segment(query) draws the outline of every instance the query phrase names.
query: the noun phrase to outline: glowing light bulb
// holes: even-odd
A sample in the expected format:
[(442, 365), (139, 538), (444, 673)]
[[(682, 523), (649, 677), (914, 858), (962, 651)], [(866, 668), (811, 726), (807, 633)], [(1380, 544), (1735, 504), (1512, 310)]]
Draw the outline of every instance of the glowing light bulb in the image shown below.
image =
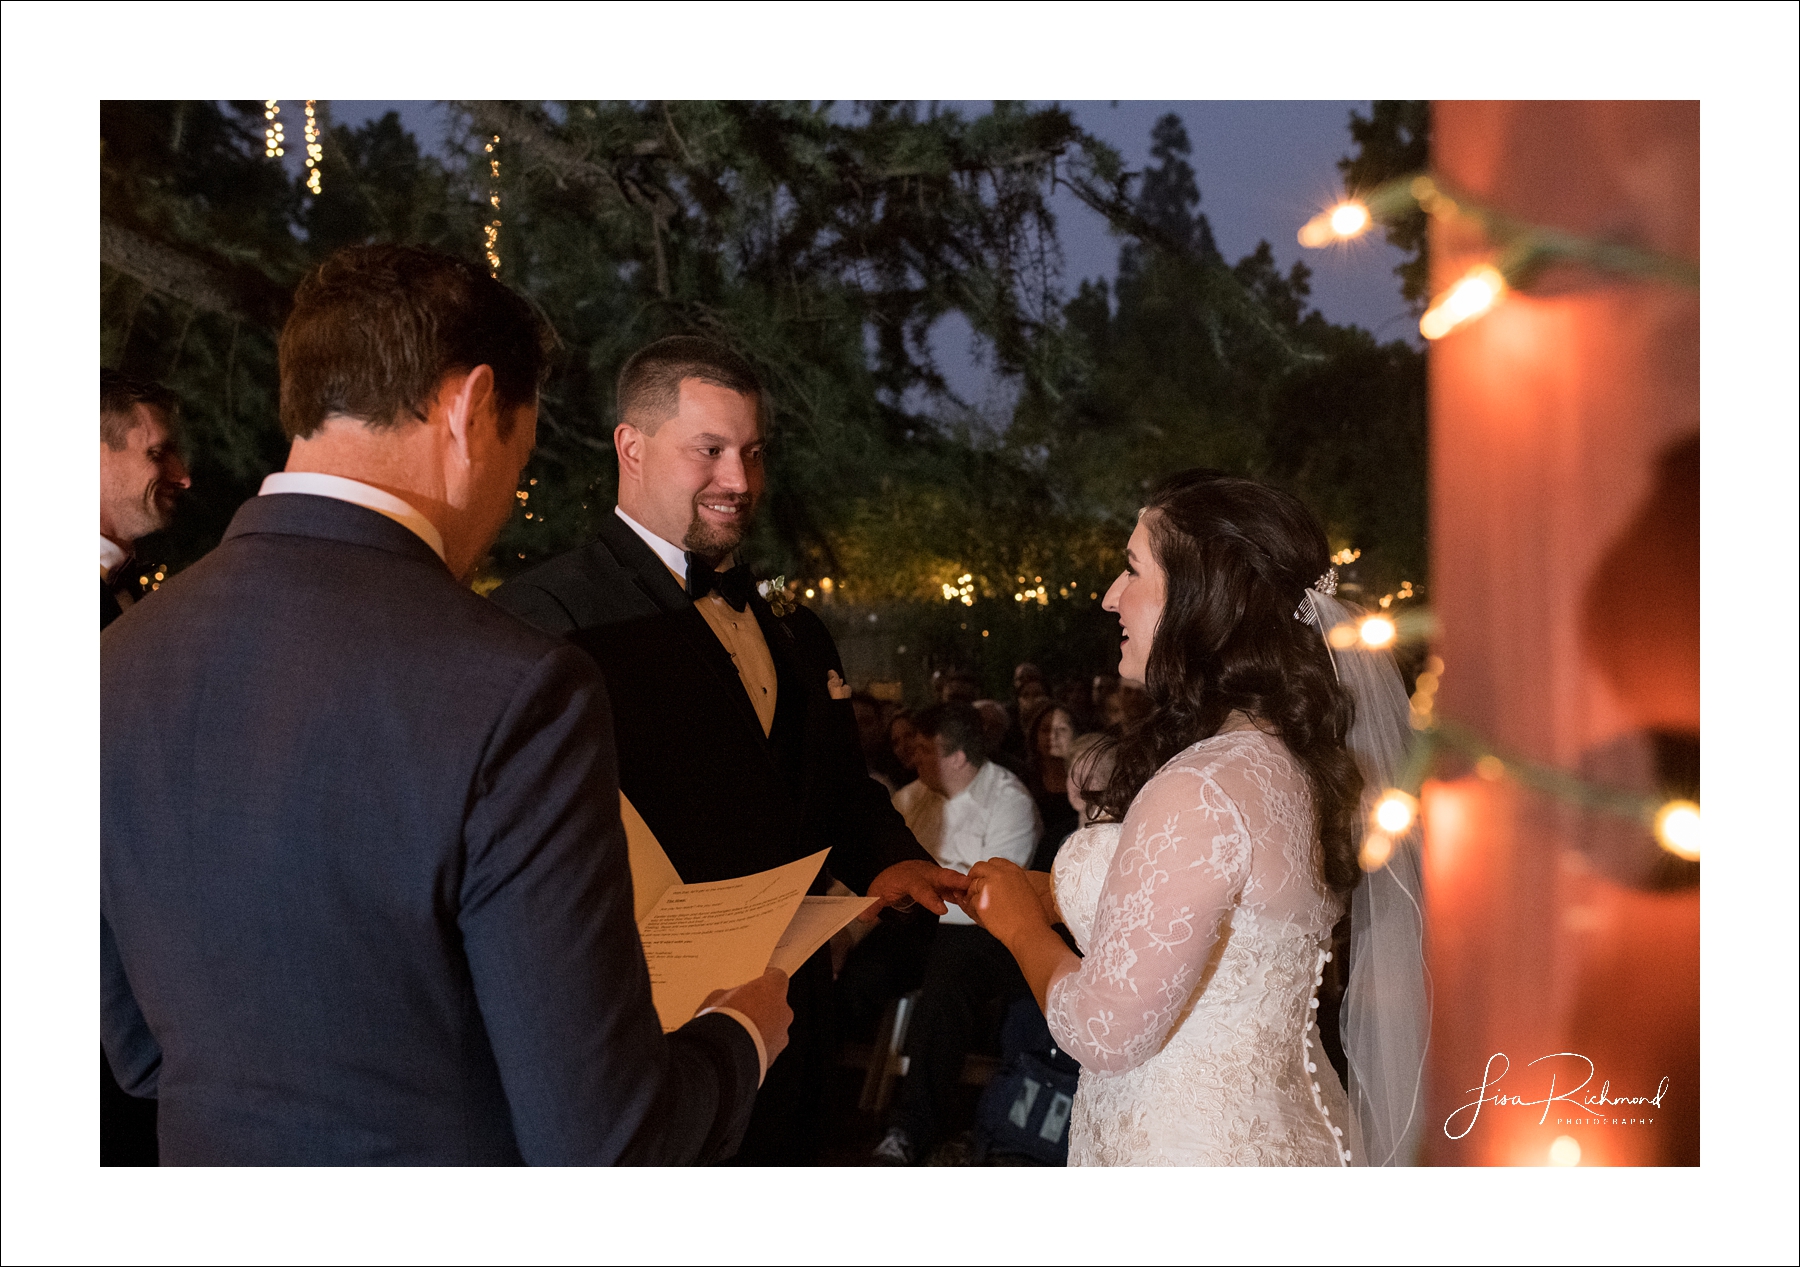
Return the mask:
[(1443, 337), (1455, 329), (1486, 314), (1504, 298), (1508, 289), (1504, 277), (1492, 265), (1482, 264), (1473, 269), (1434, 302), (1421, 319), (1420, 332), (1426, 339), (1435, 340)]
[(1365, 837), (1359, 853), (1359, 864), (1365, 872), (1374, 872), (1385, 866), (1391, 857), (1393, 850), (1393, 838), (1384, 832), (1370, 832)]
[(1300, 229), (1297, 236), (1301, 245), (1313, 248), (1323, 247), (1333, 242), (1349, 240), (1361, 235), (1370, 226), (1372, 219), (1366, 204), (1351, 198), (1315, 216)]
[(1382, 796), (1376, 805), (1374, 813), (1375, 825), (1381, 830), (1391, 834), (1398, 834), (1407, 830), (1415, 819), (1418, 803), (1415, 798), (1398, 789), (1389, 788)]
[(1356, 632), (1362, 643), (1367, 647), (1379, 649), (1392, 645), (1397, 636), (1397, 630), (1393, 620), (1383, 617), (1372, 617), (1362, 621)]
[(1332, 230), (1341, 238), (1349, 238), (1358, 235), (1369, 226), (1371, 219), (1367, 206), (1358, 201), (1347, 201), (1331, 211), (1329, 221)]
[(1475, 764), (1475, 771), (1480, 778), (1489, 781), (1497, 781), (1505, 776), (1505, 765), (1500, 759), (1490, 754), (1482, 756)]
[(1551, 1165), (1556, 1166), (1572, 1167), (1579, 1164), (1582, 1150), (1578, 1141), (1571, 1136), (1565, 1135), (1556, 1138), (1550, 1146), (1548, 1156)]
[(1660, 808), (1655, 818), (1654, 831), (1660, 845), (1674, 855), (1689, 860), (1698, 860), (1701, 852), (1700, 830), (1701, 826), (1700, 807), (1692, 801), (1676, 800), (1667, 803)]

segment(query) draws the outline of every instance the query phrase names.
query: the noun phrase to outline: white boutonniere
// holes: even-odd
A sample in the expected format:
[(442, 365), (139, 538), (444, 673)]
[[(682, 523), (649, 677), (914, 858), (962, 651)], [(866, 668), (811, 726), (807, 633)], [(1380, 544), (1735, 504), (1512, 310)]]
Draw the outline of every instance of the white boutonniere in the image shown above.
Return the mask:
[(789, 591), (785, 575), (758, 582), (758, 592), (769, 605), (772, 615), (778, 618), (786, 617), (796, 609), (797, 603)]

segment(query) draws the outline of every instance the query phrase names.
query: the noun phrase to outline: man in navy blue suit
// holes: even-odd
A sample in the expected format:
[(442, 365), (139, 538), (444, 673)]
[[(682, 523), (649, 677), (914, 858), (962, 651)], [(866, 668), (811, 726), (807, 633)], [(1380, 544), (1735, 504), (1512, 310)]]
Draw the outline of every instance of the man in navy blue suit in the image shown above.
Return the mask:
[(786, 979), (778, 971), (722, 993), (673, 1034), (661, 1032), (636, 931), (606, 687), (589, 657), (479, 598), (463, 584), (511, 512), (519, 473), (531, 450), (549, 335), (522, 299), (470, 266), (424, 249), (382, 246), (341, 251), (302, 284), (280, 344), (281, 423), (293, 442), (288, 465), (237, 513), (220, 547), (115, 620), (102, 638), (102, 1039), (124, 1089), (157, 1099), (164, 1164), (692, 1163), (719, 1160), (737, 1148), (762, 1074), (787, 1041)]

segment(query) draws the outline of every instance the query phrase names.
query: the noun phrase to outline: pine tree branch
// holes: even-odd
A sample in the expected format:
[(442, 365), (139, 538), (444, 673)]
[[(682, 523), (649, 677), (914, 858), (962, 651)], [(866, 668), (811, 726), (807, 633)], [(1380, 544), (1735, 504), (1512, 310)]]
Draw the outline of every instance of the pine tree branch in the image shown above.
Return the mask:
[(291, 305), (291, 294), (259, 274), (246, 269), (222, 266), (152, 238), (103, 215), (101, 223), (101, 262), (139, 281), (147, 287), (193, 307), (243, 320), (273, 331), (279, 330)]

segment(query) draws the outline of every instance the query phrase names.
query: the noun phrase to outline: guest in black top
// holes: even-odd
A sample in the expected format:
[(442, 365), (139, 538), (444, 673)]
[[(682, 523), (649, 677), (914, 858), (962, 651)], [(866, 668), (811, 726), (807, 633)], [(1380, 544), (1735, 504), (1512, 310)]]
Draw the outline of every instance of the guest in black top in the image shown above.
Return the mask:
[(1037, 710), (1028, 720), (1027, 738), (1030, 767), (1027, 784), (1032, 792), (1044, 825), (1043, 841), (1033, 867), (1046, 870), (1061, 842), (1078, 827), (1077, 813), (1068, 800), (1068, 761), (1071, 745), (1079, 733), (1075, 714), (1060, 705), (1047, 705)]

